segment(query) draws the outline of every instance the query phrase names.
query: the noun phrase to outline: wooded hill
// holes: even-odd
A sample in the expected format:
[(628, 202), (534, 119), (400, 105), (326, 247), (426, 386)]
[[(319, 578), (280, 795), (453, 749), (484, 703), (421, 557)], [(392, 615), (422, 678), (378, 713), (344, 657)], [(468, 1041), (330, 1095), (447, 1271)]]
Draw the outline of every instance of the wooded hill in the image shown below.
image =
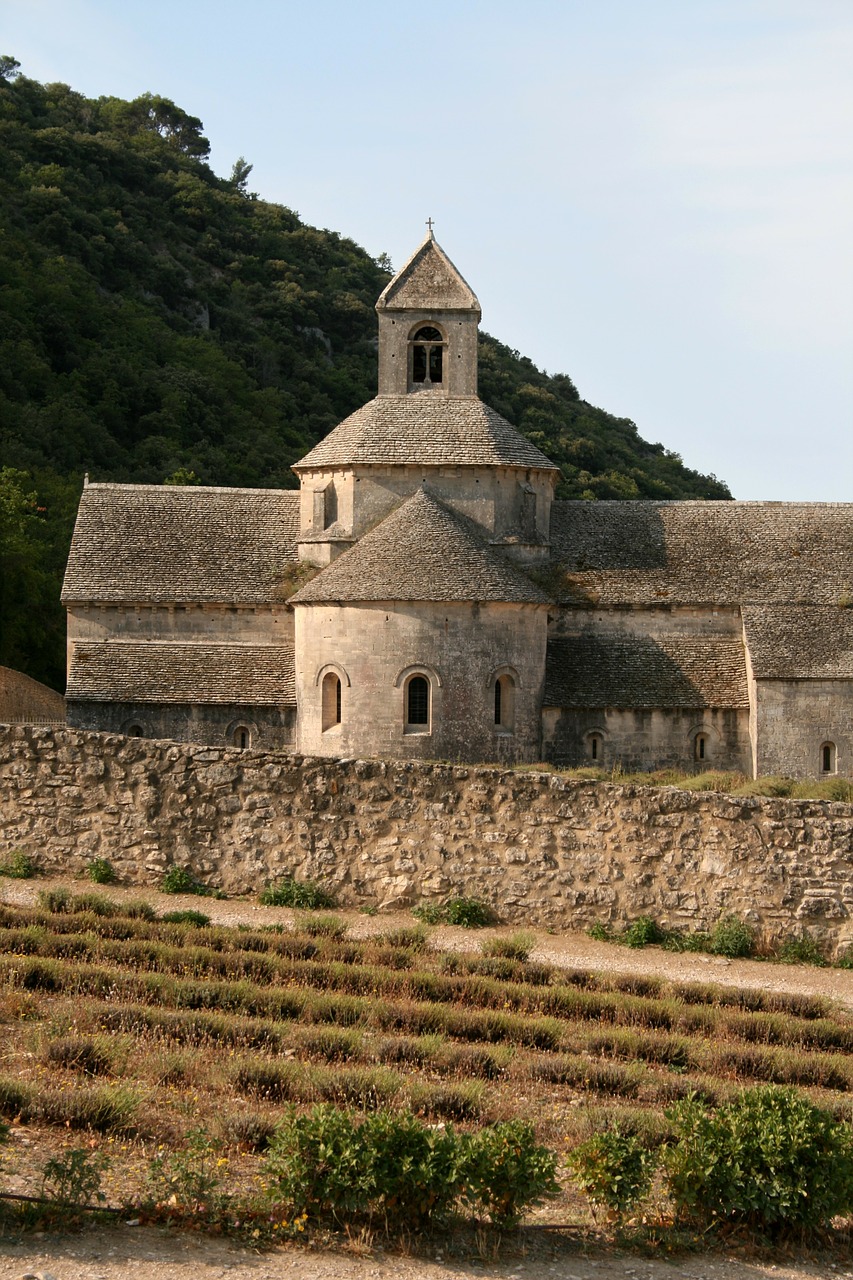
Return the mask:
[[(64, 681), (64, 621), (57, 600), (81, 478), (154, 483), (187, 471), (208, 484), (289, 487), (297, 483), (289, 467), (339, 421), (376, 393), (376, 298), (389, 278), (386, 261), (373, 259), (350, 239), (307, 226), (290, 209), (263, 201), (248, 191), (249, 166), (240, 158), (229, 180), (217, 177), (206, 162), (210, 150), (199, 120), (162, 97), (88, 99), (62, 84), (43, 85), (20, 74), (13, 58), (0, 58), (0, 433), (3, 467), (0, 501), (0, 661), (62, 689)], [(561, 466), (560, 498), (730, 498), (726, 485), (686, 468), (677, 455), (641, 439), (634, 424), (585, 403), (567, 375), (550, 376), (486, 333), (480, 341), (480, 394)]]

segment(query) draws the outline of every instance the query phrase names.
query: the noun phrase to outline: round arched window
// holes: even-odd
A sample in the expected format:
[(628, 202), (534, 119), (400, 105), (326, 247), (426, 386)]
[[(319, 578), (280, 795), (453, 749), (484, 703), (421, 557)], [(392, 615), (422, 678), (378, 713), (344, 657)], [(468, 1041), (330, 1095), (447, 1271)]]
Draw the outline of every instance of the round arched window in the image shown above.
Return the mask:
[(515, 682), (509, 674), (499, 676), (495, 681), (494, 688), (494, 722), (496, 727), (506, 732), (512, 732), (514, 728), (515, 714)]
[(334, 672), (330, 671), (324, 675), (322, 683), (322, 731), (327, 732), (340, 726), (342, 718), (342, 685), (340, 677)]
[(406, 686), (405, 696), (406, 712), (406, 725), (407, 729), (426, 731), (429, 725), (430, 713), (430, 688), (429, 681), (422, 675), (413, 675), (409, 680)]
[(433, 325), (425, 325), (418, 328), (410, 340), (410, 382), (412, 386), (441, 386), (443, 382), (444, 351), (446, 344), (441, 331)]

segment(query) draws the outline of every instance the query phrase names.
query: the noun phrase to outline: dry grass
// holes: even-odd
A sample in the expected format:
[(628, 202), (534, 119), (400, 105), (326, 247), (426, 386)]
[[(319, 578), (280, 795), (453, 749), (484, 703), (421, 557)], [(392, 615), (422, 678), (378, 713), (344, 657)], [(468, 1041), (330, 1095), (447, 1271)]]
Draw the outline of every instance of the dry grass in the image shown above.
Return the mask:
[(853, 1020), (822, 999), (629, 975), (554, 970), (529, 961), (529, 938), (517, 938), (507, 954), (446, 956), (432, 949), (427, 929), (402, 929), (365, 942), (343, 935), (334, 923), (291, 930), (234, 929), (129, 916), (88, 896), (84, 911), (66, 900), (57, 911), (0, 906), (0, 1017), (4, 1031), (0, 1114), (27, 1126), (35, 1148), (70, 1130), (89, 1130), (89, 1141), (127, 1150), (125, 1183), (133, 1183), (132, 1161), (159, 1143), (179, 1144), (191, 1126), (201, 1124), (227, 1144), (244, 1175), (268, 1141), (283, 1107), (327, 1100), (369, 1110), (381, 1105), (412, 1108), (432, 1123), (481, 1124), (522, 1114), (535, 1118), (541, 1137), (563, 1147), (613, 1122), (658, 1142), (667, 1132), (666, 1106), (693, 1091), (713, 1103), (728, 1098), (742, 1083), (767, 1080), (795, 1084), (838, 1114), (850, 1115), (853, 1089)]

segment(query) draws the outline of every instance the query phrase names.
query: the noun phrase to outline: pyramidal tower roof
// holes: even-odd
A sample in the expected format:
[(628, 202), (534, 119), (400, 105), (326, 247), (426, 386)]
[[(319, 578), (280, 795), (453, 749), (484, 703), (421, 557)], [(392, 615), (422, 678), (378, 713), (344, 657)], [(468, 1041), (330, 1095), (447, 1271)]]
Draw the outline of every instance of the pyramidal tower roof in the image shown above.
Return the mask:
[(479, 319), (481, 308), (475, 293), (435, 239), (431, 230), (406, 263), (384, 289), (376, 304), (376, 310), (463, 310), (476, 312)]

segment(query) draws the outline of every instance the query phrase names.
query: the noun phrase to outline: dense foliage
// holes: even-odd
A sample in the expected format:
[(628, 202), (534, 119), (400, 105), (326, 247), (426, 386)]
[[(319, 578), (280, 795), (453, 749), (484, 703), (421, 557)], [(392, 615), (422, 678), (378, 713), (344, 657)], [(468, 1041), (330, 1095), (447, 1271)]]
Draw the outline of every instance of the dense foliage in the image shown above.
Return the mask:
[[(43, 85), (18, 73), (14, 58), (0, 58), (0, 436), (4, 473), (0, 660), (61, 688), (63, 679), (62, 621), (57, 592), (83, 471), (94, 479), (160, 483), (168, 476), (193, 474), (202, 483), (287, 487), (296, 484), (290, 466), (335, 424), (376, 392), (375, 300), (387, 280), (387, 262), (374, 260), (346, 237), (304, 225), (292, 210), (260, 200), (246, 189), (250, 166), (240, 157), (229, 179), (217, 178), (206, 162), (209, 146), (199, 121), (168, 100), (148, 93), (130, 103), (113, 97), (87, 98), (63, 84)], [(480, 349), (482, 396), (562, 466), (562, 497), (728, 497), (725, 485), (686, 469), (676, 455), (641, 440), (633, 423), (588, 406), (565, 375), (551, 376), (485, 334)]]
[(291, 1109), (276, 1129), (263, 1172), (272, 1199), (283, 1204), (290, 1216), (305, 1215), (331, 1218), (339, 1223), (361, 1219), (382, 1220), (389, 1228), (423, 1228), (443, 1219), (455, 1207), (469, 1205), (501, 1227), (517, 1226), (525, 1209), (557, 1194), (555, 1153), (537, 1144), (533, 1126), (518, 1119), (466, 1134), (449, 1127), (428, 1126), (409, 1112), (395, 1113), (384, 1107), (360, 1119), (352, 1110), (321, 1104), (307, 1114)]
[(791, 1228), (814, 1229), (826, 1226), (835, 1215), (848, 1214), (853, 1206), (853, 1142), (850, 1127), (790, 1089), (766, 1087), (745, 1091), (735, 1100), (710, 1113), (694, 1098), (678, 1104), (671, 1113), (677, 1141), (665, 1154), (666, 1184), (680, 1216), (700, 1221), (743, 1223), (772, 1235)]

